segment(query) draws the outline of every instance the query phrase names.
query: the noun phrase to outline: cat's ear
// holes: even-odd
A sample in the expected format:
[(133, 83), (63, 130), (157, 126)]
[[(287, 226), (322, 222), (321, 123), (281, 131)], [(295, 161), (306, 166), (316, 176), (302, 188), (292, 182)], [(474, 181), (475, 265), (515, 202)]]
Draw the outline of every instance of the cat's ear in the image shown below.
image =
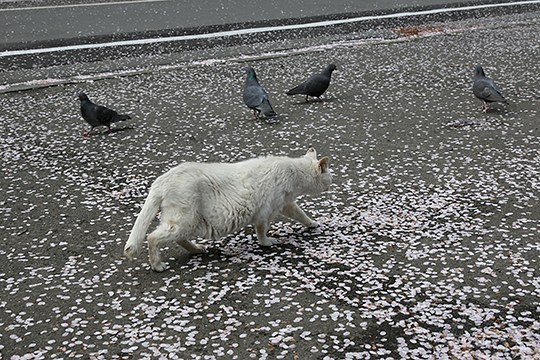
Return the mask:
[(328, 171), (329, 161), (329, 157), (326, 156), (326, 157), (321, 158), (319, 161), (319, 168), (321, 173), (327, 172)]
[(316, 150), (312, 147), (310, 147), (305, 155), (307, 157), (311, 158), (315, 160), (317, 160), (317, 154)]

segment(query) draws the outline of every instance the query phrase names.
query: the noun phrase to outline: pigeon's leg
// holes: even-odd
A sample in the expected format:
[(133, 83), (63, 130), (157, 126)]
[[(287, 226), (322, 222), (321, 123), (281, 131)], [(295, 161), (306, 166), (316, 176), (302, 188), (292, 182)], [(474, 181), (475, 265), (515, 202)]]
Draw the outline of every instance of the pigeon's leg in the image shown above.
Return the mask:
[(483, 112), (487, 113), (489, 109), (488, 104), (488, 103), (484, 101), (483, 104), (482, 108), (482, 112)]
[(82, 133), (83, 137), (89, 137), (92, 133), (94, 129), (94, 127), (93, 127), (88, 131)]
[(259, 119), (259, 117), (260, 111), (259, 111), (255, 109), (253, 111), (253, 115), (252, 115), (254, 120)]
[(309, 98), (307, 94), (305, 98), (306, 102), (307, 104), (309, 102)]

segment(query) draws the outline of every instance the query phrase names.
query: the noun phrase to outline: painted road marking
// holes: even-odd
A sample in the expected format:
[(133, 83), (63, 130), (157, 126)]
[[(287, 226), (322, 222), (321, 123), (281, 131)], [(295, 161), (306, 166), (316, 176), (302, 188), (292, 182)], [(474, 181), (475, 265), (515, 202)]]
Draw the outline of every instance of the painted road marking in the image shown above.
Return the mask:
[(76, 4), (62, 5), (40, 6), (30, 7), (14, 8), (10, 8), (0, 9), (0, 12), (16, 11), (37, 10), (55, 9), (62, 8), (86, 7), (99, 6), (119, 5), (132, 4), (144, 3), (161, 2), (167, 2), (172, 0), (134, 0), (130, 1), (120, 1), (112, 2), (90, 3)]
[(89, 49), (94, 49), (123, 46), (144, 45), (169, 42), (217, 38), (260, 33), (312, 28), (322, 27), (374, 20), (387, 19), (391, 19), (427, 15), (447, 13), (459, 11), (470, 11), (491, 8), (498, 8), (525, 5), (540, 3), (540, 0), (530, 0), (528, 1), (522, 1), (493, 4), (473, 5), (469, 6), (445, 8), (434, 9), (430, 10), (394, 13), (385, 15), (367, 16), (337, 20), (331, 20), (308, 23), (278, 26), (242, 29), (238, 30), (188, 35), (139, 39), (90, 44), (85, 44), (55, 47), (21, 50), (15, 50), (0, 52), (0, 57), (4, 57), (47, 53)]

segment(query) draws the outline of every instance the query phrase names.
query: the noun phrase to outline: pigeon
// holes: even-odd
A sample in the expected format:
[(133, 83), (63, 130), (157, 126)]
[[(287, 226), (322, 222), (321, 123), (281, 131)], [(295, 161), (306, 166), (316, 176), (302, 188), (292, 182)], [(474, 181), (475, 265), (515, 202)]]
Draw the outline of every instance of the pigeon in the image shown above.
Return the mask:
[(252, 67), (247, 67), (246, 71), (247, 73), (243, 95), (243, 101), (248, 108), (252, 109), (254, 118), (258, 118), (261, 113), (266, 117), (268, 122), (277, 122), (276, 116), (277, 116), (271, 104), (267, 91), (259, 84), (255, 71)]
[(81, 102), (81, 113), (83, 118), (91, 127), (90, 131), (83, 133), (83, 136), (87, 136), (91, 135), (94, 128), (101, 126), (105, 126), (108, 128), (107, 133), (111, 132), (110, 124), (113, 123), (127, 120), (132, 118), (128, 115), (123, 115), (119, 114), (115, 111), (106, 107), (95, 104), (90, 100), (86, 94), (82, 92), (78, 94), (78, 97)]
[(330, 84), (332, 71), (336, 70), (336, 64), (329, 64), (321, 73), (313, 75), (303, 82), (285, 93), (290, 96), (298, 94), (305, 95), (306, 102), (309, 102), (308, 96), (316, 97), (321, 101), (320, 96), (327, 90)]
[(485, 112), (489, 111), (488, 103), (497, 102), (508, 103), (508, 101), (504, 98), (499, 89), (495, 83), (491, 78), (485, 76), (484, 70), (481, 66), (477, 65), (474, 70), (473, 91), (474, 95), (483, 102), (482, 111)]

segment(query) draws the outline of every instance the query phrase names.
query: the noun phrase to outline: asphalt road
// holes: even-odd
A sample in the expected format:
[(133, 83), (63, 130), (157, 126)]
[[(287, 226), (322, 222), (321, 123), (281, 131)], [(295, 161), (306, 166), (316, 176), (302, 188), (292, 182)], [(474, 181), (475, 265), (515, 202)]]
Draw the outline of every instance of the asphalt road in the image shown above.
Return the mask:
[[(9, 81), (0, 95), (0, 150), (2, 155), (0, 189), (0, 357), (5, 359), (60, 358), (119, 359), (443, 359), (447, 358), (532, 359), (540, 358), (540, 251), (538, 233), (540, 226), (540, 79), (538, 35), (540, 31), (540, 8), (531, 6), (494, 12), (489, 9), (451, 16), (424, 16), (267, 35), (247, 34), (236, 40), (177, 43), (167, 52), (160, 47), (128, 47), (123, 55), (114, 49), (71, 51), (1, 60), (2, 76)], [(163, 251), (170, 269), (163, 273), (152, 273), (145, 257), (131, 262), (122, 256), (123, 247), (153, 179), (182, 161), (234, 161), (266, 154), (298, 156), (310, 145), (331, 158), (336, 184), (321, 197), (303, 197), (299, 202), (322, 226), (312, 232), (280, 217), (270, 231), (281, 243), (269, 249), (259, 248), (251, 227), (217, 241), (197, 240), (209, 247), (209, 253), (190, 257), (174, 245)], [(80, 136), (88, 127), (80, 117), (76, 93), (83, 90), (96, 102), (129, 114), (134, 118), (109, 135)], [(252, 65), (269, 93), (282, 122), (274, 125), (252, 120), (241, 99), (245, 65)], [(287, 97), (284, 91), (332, 61), (338, 67), (324, 101), (305, 104), (302, 98)], [(511, 103), (484, 114), (471, 91), (472, 69), (481, 63)]]
[[(491, 17), (533, 11), (538, 5), (538, 1), (527, 1), (522, 4), (490, 2), (484, 3), (463, 3), (459, 6), (450, 3), (445, 6), (424, 5), (418, 8), (377, 10), (285, 19), (276, 19), (257, 22), (250, 18), (242, 18), (247, 22), (152, 31), (148, 29), (140, 32), (121, 31), (107, 35), (84, 36), (45, 40), (39, 36), (40, 29), (34, 29), (34, 42), (1, 43), (4, 51), (0, 51), (0, 92), (13, 91), (74, 81), (72, 77), (77, 76), (76, 82), (90, 80), (93, 74), (98, 78), (119, 69), (132, 73), (149, 66), (160, 65), (175, 61), (176, 55), (191, 51), (219, 51), (234, 46), (243, 46), (248, 53), (251, 46), (260, 43), (272, 43), (276, 46), (287, 46), (294, 41), (315, 42), (318, 37), (335, 36), (346, 36), (351, 33), (361, 33), (367, 38), (379, 36), (379, 30), (394, 26), (403, 26), (421, 24), (427, 21), (447, 22), (472, 18)], [(59, 22), (47, 20), (42, 30), (48, 33), (48, 26), (54, 26)], [(84, 7), (77, 7), (74, 13), (83, 14)], [(24, 25), (32, 22), (22, 20), (17, 22)], [(95, 9), (100, 9), (108, 5), (98, 5)], [(105, 29), (100, 24), (97, 29)], [(90, 62), (92, 66), (83, 66)], [(101, 74), (94, 73), (101, 70)]]
[[(346, 1), (342, 0), (332, 1), (319, 0), (311, 1), (238, 1), (214, 1), (210, 0), (194, 1), (151, 0), (136, 1), (64, 2), (50, 1), (31, 2), (19, 1), (0, 3), (0, 23), (2, 27), (0, 49), (5, 48), (13, 49), (29, 43), (35, 45), (42, 43), (61, 43), (71, 39), (93, 37), (109, 37), (133, 33), (143, 38), (145, 34), (190, 28), (218, 27), (226, 24), (264, 22), (287, 19), (296, 19), (379, 10), (398, 10), (402, 8), (414, 6), (447, 5), (453, 1), (443, 0), (397, 1), (393, 0), (375, 1)], [(474, 2), (462, 0), (461, 4)]]

